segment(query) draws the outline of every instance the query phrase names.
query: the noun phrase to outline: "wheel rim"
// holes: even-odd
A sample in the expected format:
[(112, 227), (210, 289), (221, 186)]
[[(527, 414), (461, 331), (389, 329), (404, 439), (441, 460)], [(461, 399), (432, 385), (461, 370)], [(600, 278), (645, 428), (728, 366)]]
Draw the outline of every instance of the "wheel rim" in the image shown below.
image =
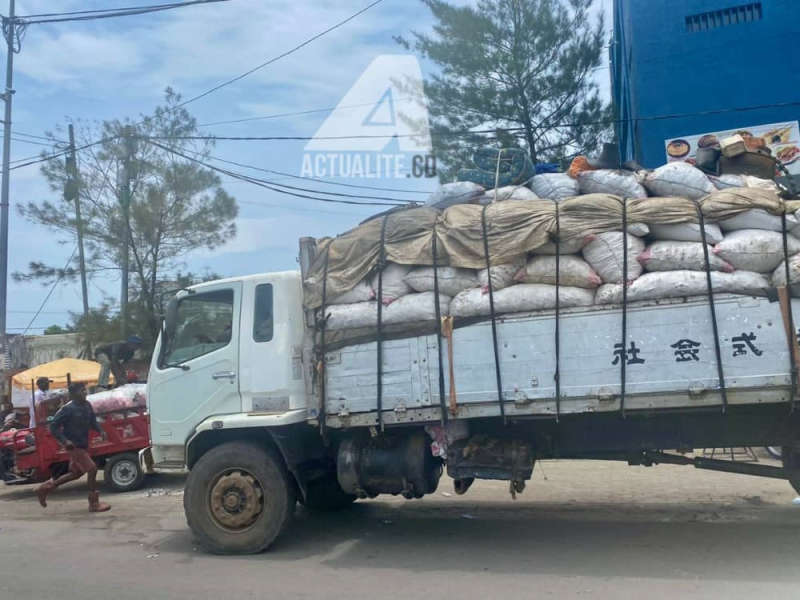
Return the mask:
[(209, 512), (216, 526), (228, 532), (239, 533), (246, 531), (255, 525), (263, 513), (264, 505), (264, 496), (263, 489), (257, 478), (244, 469), (232, 469), (219, 474), (210, 487), (208, 496)]
[(132, 461), (126, 460), (121, 460), (114, 465), (111, 472), (112, 481), (119, 486), (125, 487), (133, 483), (136, 479), (138, 470), (137, 466)]

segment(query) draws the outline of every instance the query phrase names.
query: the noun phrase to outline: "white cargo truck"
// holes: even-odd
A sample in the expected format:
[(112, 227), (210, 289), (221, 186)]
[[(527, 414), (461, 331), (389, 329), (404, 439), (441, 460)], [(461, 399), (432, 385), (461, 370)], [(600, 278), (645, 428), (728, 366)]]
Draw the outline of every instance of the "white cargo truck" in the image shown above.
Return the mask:
[[(800, 492), (800, 409), (796, 402), (798, 349), (792, 314), (800, 314), (800, 304), (786, 288), (768, 289), (759, 295), (708, 295), (607, 306), (593, 306), (420, 323), (415, 331), (375, 330), (348, 339), (325, 331), (324, 310), (304, 310), (304, 282), (316, 248), (314, 240), (301, 240), (301, 272), (268, 273), (201, 284), (179, 292), (170, 303), (148, 378), (153, 462), (157, 469), (189, 469), (184, 499), (188, 524), (204, 546), (216, 553), (255, 553), (268, 547), (288, 526), (298, 501), (309, 509), (339, 509), (358, 499), (393, 493), (413, 500), (435, 491), (444, 467), (462, 495), (476, 479), (506, 480), (512, 495), (522, 492), (537, 460), (553, 458), (615, 460), (646, 466), (667, 463), (788, 480)], [(704, 458), (702, 448), (784, 446), (783, 467)]]

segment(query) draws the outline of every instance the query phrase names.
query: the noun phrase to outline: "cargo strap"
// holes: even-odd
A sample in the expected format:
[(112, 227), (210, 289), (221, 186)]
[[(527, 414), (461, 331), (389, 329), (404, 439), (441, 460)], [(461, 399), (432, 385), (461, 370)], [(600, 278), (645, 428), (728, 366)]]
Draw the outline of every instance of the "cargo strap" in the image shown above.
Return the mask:
[(487, 231), (486, 212), (489, 205), (485, 205), (482, 210), (482, 225), (483, 241), (487, 274), (491, 322), (492, 338), (495, 365), (496, 383), (500, 412), (505, 424), (506, 419), (501, 377), (497, 338), (496, 314), (495, 312), (493, 288), (491, 273), (491, 264)]
[(626, 399), (626, 376), (627, 354), (627, 307), (628, 285), (628, 253), (627, 210), (627, 198), (622, 198), (622, 223), (623, 245), (622, 291), (622, 339), (620, 359), (620, 376), (621, 380), (620, 389), (620, 409), (623, 419), (626, 417), (625, 403)]
[(556, 421), (560, 421), (561, 407), (560, 366), (560, 279), (561, 245), (560, 225), (559, 206), (557, 201), (553, 200), (555, 211), (555, 223), (556, 229), (555, 233), (556, 247), (556, 275), (555, 318), (555, 364), (554, 379), (555, 391), (556, 413)]
[(449, 405), (452, 415), (456, 416), (458, 411), (456, 387), (455, 382), (453, 357), (454, 353), (453, 339), (454, 325), (454, 317), (446, 317), (441, 320), (442, 334), (446, 340), (448, 348), (449, 378)]
[(325, 314), (327, 307), (327, 291), (330, 245), (326, 249), (323, 271), (322, 294), (322, 301), (319, 314), (322, 316), (318, 323), (320, 334), (319, 354), (317, 358), (317, 371), (319, 379), (319, 396), (318, 419), (321, 432), (324, 439), (326, 424), (326, 368), (325, 364), (326, 344), (326, 335), (327, 315)]
[[(434, 277), (434, 297), (438, 361), (438, 382), (442, 428), (446, 426), (448, 418), (445, 400), (445, 382), (442, 355), (442, 335), (443, 337), (441, 307), (439, 293), (439, 283), (437, 253), (437, 236), (435, 223), (433, 229), (431, 248)], [(451, 395), (454, 391), (452, 381), (452, 355), (450, 355), (451, 387)]]
[(707, 294), (711, 317), (714, 344), (720, 390), (722, 401), (722, 408), (724, 414), (728, 409), (728, 399), (725, 381), (721, 347), (719, 339), (718, 323), (713, 288), (710, 260), (708, 248), (704, 217), (700, 203), (696, 199), (695, 204), (697, 212), (702, 246), (704, 255), (706, 277), (707, 281)]
[(382, 353), (382, 323), (383, 301), (383, 272), (385, 265), (385, 237), (386, 225), (389, 218), (389, 214), (383, 217), (381, 228), (379, 255), (377, 264), (378, 268), (377, 313), (377, 329), (376, 333), (377, 355), (377, 407), (378, 425), (382, 431), (384, 429), (383, 414), (382, 363), (383, 358)]
[(795, 329), (792, 304), (788, 244), (788, 235), (785, 209), (781, 215), (785, 275), (786, 279), (785, 287), (778, 288), (782, 316), (787, 335), (787, 341), (790, 353), (791, 375), (791, 387), (790, 410), (793, 414), (795, 409), (798, 383), (798, 363), (800, 359), (800, 348), (798, 348), (798, 335)]

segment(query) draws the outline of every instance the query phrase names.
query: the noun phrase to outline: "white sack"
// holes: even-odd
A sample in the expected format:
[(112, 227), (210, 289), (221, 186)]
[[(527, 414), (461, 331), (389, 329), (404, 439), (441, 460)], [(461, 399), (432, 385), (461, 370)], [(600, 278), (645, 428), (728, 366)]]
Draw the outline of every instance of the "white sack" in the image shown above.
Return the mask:
[[(650, 236), (654, 239), (668, 241), (681, 241), (702, 242), (701, 228), (699, 224), (691, 223), (683, 223), (679, 224), (661, 225), (650, 224)], [(706, 243), (711, 244), (716, 244), (722, 241), (723, 237), (721, 230), (716, 224), (712, 224), (706, 223), (704, 227), (706, 238)]]
[[(669, 271), (644, 274), (629, 286), (627, 299), (629, 302), (701, 295), (707, 294), (708, 290), (706, 273), (699, 271)], [(762, 274), (744, 271), (729, 273), (715, 271), (711, 273), (713, 291), (717, 293), (752, 294), (770, 286), (768, 279)], [(606, 284), (598, 288), (595, 299), (596, 304), (620, 304), (622, 300), (622, 284)]]
[(576, 254), (582, 250), (587, 244), (594, 240), (596, 236), (592, 233), (584, 236), (573, 238), (560, 242), (558, 251), (555, 242), (548, 242), (543, 245), (538, 247), (532, 251), (532, 254), (539, 255), (554, 255), (558, 253), (562, 255)]
[[(731, 232), (725, 235), (724, 240), (715, 246), (714, 252), (733, 265), (735, 269), (760, 273), (768, 273), (773, 271), (784, 258), (782, 233), (751, 229), (745, 229)], [(800, 241), (792, 236), (787, 236), (788, 249), (791, 256), (800, 252)]]
[[(649, 272), (688, 270), (697, 271), (706, 271), (705, 256), (702, 243), (698, 242), (664, 241), (657, 241), (650, 245), (638, 258), (639, 263)], [(707, 245), (710, 270), (728, 272), (734, 272), (733, 266), (715, 254), (711, 245)]]
[(747, 187), (745, 180), (741, 175), (726, 174), (726, 175), (715, 176), (709, 175), (708, 178), (717, 190), (722, 190), (734, 188), (740, 188)]
[(516, 281), (527, 284), (545, 284), (556, 285), (556, 263), (558, 257), (559, 265), (558, 272), (560, 276), (558, 282), (559, 286), (593, 289), (602, 284), (602, 280), (586, 261), (576, 255), (566, 255), (561, 257), (551, 256), (536, 256), (530, 259), (525, 268), (521, 269), (516, 277)]
[[(435, 295), (431, 292), (416, 294), (407, 294), (382, 310), (382, 323), (386, 325), (436, 320)], [(377, 302), (363, 302), (355, 304), (330, 306), (325, 310), (328, 317), (326, 328), (332, 331), (344, 330), (377, 325)], [(440, 310), (442, 316), (448, 316), (451, 300), (449, 296), (440, 295)]]
[(684, 197), (697, 200), (715, 191), (715, 186), (701, 170), (685, 162), (673, 162), (658, 168), (651, 172), (645, 177), (644, 186), (651, 195), (665, 197), (673, 196)]
[[(525, 266), (525, 258), (521, 257), (516, 260), (508, 263), (491, 266), (491, 280), (493, 292), (496, 292), (512, 285), (515, 283), (515, 277), (519, 270)], [(482, 269), (477, 272), (478, 282), (484, 294), (488, 294), (489, 290), (489, 277), (487, 269)]]
[(355, 287), (350, 290), (332, 298), (326, 301), (329, 304), (350, 304), (364, 302), (374, 300), (376, 295), (375, 291), (367, 278), (358, 283)]
[[(502, 290), (494, 294), (495, 312), (499, 314), (522, 312), (550, 309), (555, 307), (556, 293), (556, 286), (541, 284), (520, 284)], [(470, 317), (485, 316), (490, 314), (490, 301), (489, 296), (481, 293), (478, 289), (464, 291), (454, 298), (450, 306), (450, 315), (457, 317)], [(559, 303), (562, 308), (592, 305), (595, 296), (594, 291), (580, 288), (559, 287)]]
[[(583, 255), (586, 260), (598, 274), (604, 283), (621, 283), (625, 280), (632, 281), (641, 275), (642, 267), (637, 260), (638, 256), (645, 250), (646, 244), (640, 238), (630, 235), (624, 236), (623, 232), (605, 232), (597, 235), (595, 239), (583, 249)], [(627, 276), (623, 277), (624, 247), (623, 237), (627, 237)]]
[(640, 182), (640, 177), (631, 172), (612, 170), (595, 170), (593, 171), (583, 171), (578, 174), (578, 182), (581, 194), (603, 193), (616, 195), (625, 198), (647, 198), (647, 192)]
[(510, 200), (518, 200), (522, 201), (535, 200), (539, 199), (539, 196), (529, 188), (524, 186), (512, 186), (514, 185), (500, 188), (496, 190), (488, 190), (481, 199), (481, 203), (490, 203), (496, 200), (498, 202)]
[[(412, 292), (412, 288), (404, 281), (405, 276), (410, 272), (413, 267), (389, 262), (383, 270), (382, 285), (382, 302), (386, 306), (403, 296)], [(375, 291), (375, 297), (377, 300), (379, 289), (378, 272), (372, 276), (370, 284)]]
[[(800, 282), (800, 253), (789, 258), (789, 266), (791, 283), (796, 283)], [(772, 282), (774, 286), (786, 286), (786, 280), (785, 261), (781, 261), (781, 262), (772, 273)]]
[(631, 235), (639, 237), (643, 237), (647, 236), (651, 232), (647, 224), (641, 223), (635, 223), (627, 226), (627, 232)]
[[(450, 267), (438, 267), (438, 279), (439, 293), (448, 296), (454, 296), (464, 290), (478, 286), (478, 280), (474, 270)], [(434, 267), (419, 267), (411, 270), (404, 280), (415, 292), (435, 292)]]
[(444, 209), (457, 204), (469, 204), (484, 194), (485, 188), (477, 184), (470, 182), (455, 182), (441, 185), (438, 189), (429, 196), (425, 204), (427, 206)]
[(545, 174), (534, 176), (530, 184), (533, 191), (540, 198), (549, 199), (557, 201), (567, 198), (579, 195), (580, 191), (579, 186), (577, 181), (568, 175), (563, 173), (555, 173), (553, 174)]
[[(723, 232), (727, 232), (745, 229), (754, 229), (779, 232), (783, 231), (782, 220), (780, 216), (772, 214), (762, 209), (750, 209), (733, 217), (722, 220), (717, 223)], [(800, 222), (794, 214), (786, 214), (786, 225), (787, 231), (792, 231), (800, 225)]]

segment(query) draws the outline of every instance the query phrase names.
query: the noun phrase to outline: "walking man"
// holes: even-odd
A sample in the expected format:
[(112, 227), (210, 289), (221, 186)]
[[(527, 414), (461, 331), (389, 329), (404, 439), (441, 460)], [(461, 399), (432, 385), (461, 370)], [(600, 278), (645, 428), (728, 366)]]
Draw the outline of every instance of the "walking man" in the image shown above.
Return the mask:
[(69, 471), (60, 477), (42, 484), (36, 491), (40, 503), (43, 507), (47, 506), (46, 499), (49, 494), (65, 483), (79, 479), (83, 474), (87, 475), (89, 491), (89, 512), (104, 512), (110, 510), (110, 506), (99, 502), (99, 493), (96, 485), (97, 467), (87, 450), (89, 446), (89, 430), (94, 429), (105, 440), (105, 435), (98, 423), (91, 404), (87, 400), (85, 383), (76, 383), (69, 386), (70, 401), (57, 412), (50, 425), (51, 434), (62, 444), (70, 455)]
[(126, 376), (124, 365), (132, 359), (136, 351), (141, 348), (142, 340), (138, 335), (132, 335), (125, 341), (121, 341), (105, 345), (97, 348), (95, 352), (95, 360), (101, 364), (101, 369), (98, 380), (98, 387), (109, 389), (109, 375), (113, 374), (117, 385), (123, 385), (126, 380)]

